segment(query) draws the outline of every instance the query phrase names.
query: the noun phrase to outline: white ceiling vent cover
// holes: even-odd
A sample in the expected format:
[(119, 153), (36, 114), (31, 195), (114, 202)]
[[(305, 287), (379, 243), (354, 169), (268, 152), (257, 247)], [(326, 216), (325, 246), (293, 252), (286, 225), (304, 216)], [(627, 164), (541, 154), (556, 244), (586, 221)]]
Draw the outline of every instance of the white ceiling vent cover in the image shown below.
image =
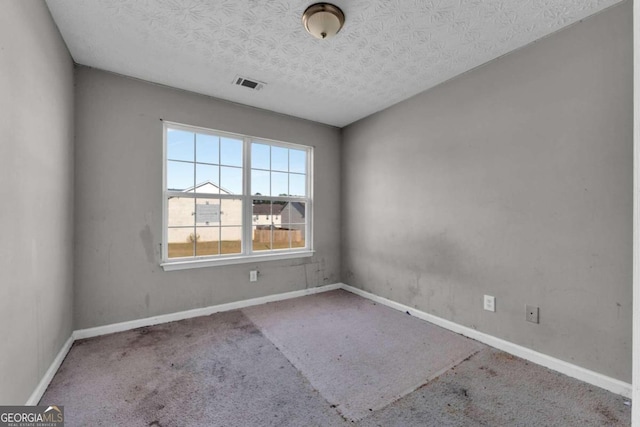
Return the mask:
[(234, 79), (233, 84), (257, 91), (261, 90), (266, 84), (266, 83), (258, 81), (254, 79), (246, 78), (237, 74)]

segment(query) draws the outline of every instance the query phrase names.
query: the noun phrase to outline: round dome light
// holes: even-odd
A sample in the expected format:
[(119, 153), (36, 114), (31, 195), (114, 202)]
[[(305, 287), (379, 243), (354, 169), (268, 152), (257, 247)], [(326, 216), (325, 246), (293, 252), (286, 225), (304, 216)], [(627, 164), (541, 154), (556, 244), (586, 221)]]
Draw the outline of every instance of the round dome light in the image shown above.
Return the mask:
[(345, 20), (344, 13), (336, 6), (326, 3), (318, 3), (310, 6), (306, 9), (302, 17), (302, 20), (306, 30), (313, 36), (319, 39), (326, 39), (334, 36), (339, 32), (343, 25)]

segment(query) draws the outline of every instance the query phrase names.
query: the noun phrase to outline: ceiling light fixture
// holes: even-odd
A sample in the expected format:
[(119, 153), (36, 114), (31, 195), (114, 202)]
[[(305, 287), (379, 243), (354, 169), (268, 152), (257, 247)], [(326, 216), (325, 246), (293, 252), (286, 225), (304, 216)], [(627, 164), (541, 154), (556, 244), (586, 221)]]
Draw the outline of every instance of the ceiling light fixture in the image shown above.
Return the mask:
[(304, 12), (302, 19), (305, 29), (313, 36), (319, 39), (326, 39), (335, 36), (343, 26), (345, 19), (344, 13), (336, 6), (326, 3), (318, 3), (310, 6)]

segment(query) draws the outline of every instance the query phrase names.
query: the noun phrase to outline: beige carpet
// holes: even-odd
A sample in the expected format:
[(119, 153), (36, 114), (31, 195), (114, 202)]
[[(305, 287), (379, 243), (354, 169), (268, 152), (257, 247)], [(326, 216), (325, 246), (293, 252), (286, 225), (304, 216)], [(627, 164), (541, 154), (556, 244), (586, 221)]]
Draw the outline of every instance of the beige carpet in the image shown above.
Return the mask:
[[(386, 426), (510, 426), (630, 426), (630, 407), (624, 398), (448, 332), (405, 314), (396, 312), (345, 292), (333, 292), (272, 304), (132, 330), (76, 342), (39, 403), (43, 405), (65, 405), (65, 426), (138, 426), (155, 427), (208, 426), (240, 427), (257, 426)], [(474, 355), (456, 364), (466, 353)], [(418, 385), (418, 389), (392, 401)]]
[(240, 311), (231, 311), (84, 340), (76, 342), (41, 400), (41, 404), (54, 401), (65, 407), (65, 426), (148, 426), (152, 427), (213, 426), (237, 427), (260, 426), (323, 426), (342, 425), (343, 420), (309, 384), (305, 379)]
[(271, 303), (242, 310), (308, 380), (328, 402), (334, 405), (342, 415), (351, 420), (358, 420), (402, 397), (481, 350), (484, 346), (476, 342), (409, 315), (372, 302), (342, 290), (338, 290), (306, 297)]

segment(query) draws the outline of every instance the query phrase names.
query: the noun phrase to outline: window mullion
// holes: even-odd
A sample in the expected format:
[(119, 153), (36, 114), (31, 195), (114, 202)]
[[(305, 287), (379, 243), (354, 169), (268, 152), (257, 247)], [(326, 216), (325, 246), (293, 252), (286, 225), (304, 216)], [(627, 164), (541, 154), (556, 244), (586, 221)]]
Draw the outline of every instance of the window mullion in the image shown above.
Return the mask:
[(197, 240), (198, 232), (197, 234), (196, 211), (197, 199), (194, 198), (193, 201), (192, 209), (193, 213), (192, 212), (193, 222), (193, 243), (192, 248), (193, 256), (197, 257), (198, 255)]
[(222, 138), (218, 136), (218, 142), (217, 140), (218, 146), (218, 183), (217, 181), (218, 189), (218, 194), (221, 194), (220, 187), (222, 184), (221, 176), (222, 166), (222, 152), (221, 154), (222, 146)]
[(242, 251), (244, 255), (250, 255), (252, 252), (252, 234), (253, 230), (252, 223), (252, 214), (253, 202), (251, 194), (251, 140), (248, 138), (244, 138), (243, 169), (243, 241), (243, 249)]
[(313, 167), (313, 162), (312, 153), (310, 149), (307, 150), (306, 166), (305, 189), (306, 193), (305, 212), (305, 237), (304, 235), (305, 243), (305, 248), (313, 248), (313, 228), (311, 225), (313, 221), (313, 202), (314, 198), (313, 193), (313, 183), (312, 181), (314, 176)]

